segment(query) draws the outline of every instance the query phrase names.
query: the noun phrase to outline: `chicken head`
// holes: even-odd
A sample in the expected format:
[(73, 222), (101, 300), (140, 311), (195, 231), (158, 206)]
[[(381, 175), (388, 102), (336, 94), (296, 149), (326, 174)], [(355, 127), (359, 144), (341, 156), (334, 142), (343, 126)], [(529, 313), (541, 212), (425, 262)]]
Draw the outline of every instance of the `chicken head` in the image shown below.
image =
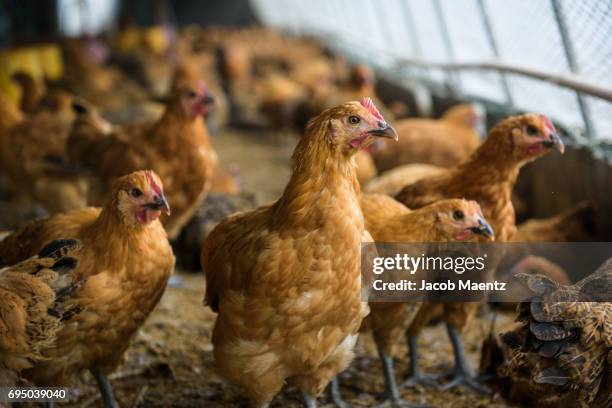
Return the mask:
[(438, 227), (441, 233), (450, 240), (455, 241), (480, 241), (478, 242), (493, 240), (494, 233), (492, 228), (484, 217), (478, 203), (474, 201), (469, 201), (461, 199), (452, 199), (438, 202), (437, 217)]
[(364, 149), (374, 142), (378, 138), (387, 138), (398, 140), (398, 135), (394, 128), (387, 123), (370, 98), (365, 98), (360, 101), (349, 102), (329, 110), (315, 119), (329, 120), (329, 127), (331, 131), (327, 132), (328, 142), (334, 150), (346, 156), (352, 156), (360, 150)]
[(138, 171), (122, 177), (116, 180), (114, 186), (116, 205), (124, 220), (129, 226), (146, 226), (159, 218), (162, 212), (170, 215), (170, 207), (163, 192), (162, 183), (159, 177), (153, 171), (147, 170), (145, 171)]

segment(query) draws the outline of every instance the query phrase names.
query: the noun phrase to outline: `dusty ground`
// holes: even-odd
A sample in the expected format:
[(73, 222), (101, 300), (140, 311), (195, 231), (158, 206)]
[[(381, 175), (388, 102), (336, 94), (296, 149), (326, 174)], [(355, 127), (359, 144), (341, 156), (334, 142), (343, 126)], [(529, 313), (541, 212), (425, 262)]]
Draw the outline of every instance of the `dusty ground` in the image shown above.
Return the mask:
[[(215, 317), (211, 311), (203, 306), (204, 280), (202, 274), (177, 273), (157, 308), (136, 337), (123, 365), (110, 377), (121, 407), (247, 407), (247, 402), (238, 390), (234, 390), (215, 373), (210, 337)], [(289, 177), (289, 159), (295, 140), (287, 139), (281, 147), (255, 134), (246, 135), (235, 132), (226, 132), (214, 141), (223, 165), (238, 164), (241, 169), (245, 190), (255, 194), (258, 203), (268, 202), (279, 196)], [(341, 377), (342, 390), (346, 401), (352, 406), (363, 407), (377, 405), (376, 395), (384, 389), (384, 382), (372, 339), (368, 334), (361, 337), (357, 350), (357, 358)], [(441, 392), (426, 388), (404, 389), (401, 394), (408, 401), (435, 407), (508, 407), (503, 401), (460, 390)], [(421, 367), (428, 372), (448, 372), (452, 364), (452, 352), (444, 327), (440, 324), (426, 329), (420, 339)], [(72, 388), (73, 401), (65, 406), (76, 407), (102, 407), (99, 392), (92, 377), (87, 372)], [(489, 322), (481, 319), (471, 326), (465, 336), (465, 344), (472, 366), (476, 366), (480, 344), (484, 334), (489, 329)], [(295, 389), (289, 387), (272, 402), (272, 407), (301, 407), (299, 396)], [(395, 371), (400, 379), (408, 373), (408, 363), (404, 356), (406, 351), (402, 340)], [(330, 407), (327, 395), (320, 397), (320, 403)], [(510, 317), (499, 317), (500, 325), (510, 321)]]

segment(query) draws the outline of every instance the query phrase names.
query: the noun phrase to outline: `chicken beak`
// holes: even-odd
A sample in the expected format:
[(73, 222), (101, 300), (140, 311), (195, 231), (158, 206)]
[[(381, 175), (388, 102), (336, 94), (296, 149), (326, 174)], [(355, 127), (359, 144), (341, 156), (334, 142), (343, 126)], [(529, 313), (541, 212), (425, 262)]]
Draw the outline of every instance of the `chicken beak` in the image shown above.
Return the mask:
[(171, 213), (170, 207), (168, 202), (164, 195), (160, 195), (155, 197), (154, 202), (145, 204), (144, 206), (149, 209), (157, 211), (163, 211), (165, 214), (170, 215)]
[(397, 142), (398, 138), (398, 135), (396, 131), (393, 127), (388, 124), (384, 122), (378, 122), (379, 127), (372, 130), (368, 131), (368, 135), (369, 134), (376, 137), (388, 138), (392, 139)]
[(478, 226), (469, 228), (469, 230), (475, 233), (476, 234), (491, 238), (494, 236), (494, 232), (492, 228), (489, 223), (485, 220), (479, 216), (478, 221)]
[(171, 214), (171, 210), (168, 202), (165, 196), (163, 195), (161, 196), (156, 198), (159, 199), (160, 203), (159, 202), (160, 207), (166, 215), (170, 215)]
[(551, 133), (548, 139), (543, 142), (543, 145), (549, 148), (553, 148), (557, 150), (562, 154), (564, 153), (564, 144), (558, 133), (554, 132), (552, 133)]
[(204, 106), (209, 106), (214, 104), (215, 102), (215, 100), (212, 94), (207, 92), (206, 92), (202, 99), (202, 102)]

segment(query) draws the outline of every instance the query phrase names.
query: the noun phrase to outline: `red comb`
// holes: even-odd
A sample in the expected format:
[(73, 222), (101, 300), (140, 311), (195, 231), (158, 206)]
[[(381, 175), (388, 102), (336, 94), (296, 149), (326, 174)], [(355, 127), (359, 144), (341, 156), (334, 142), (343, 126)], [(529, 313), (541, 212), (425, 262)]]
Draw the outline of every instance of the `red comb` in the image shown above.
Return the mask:
[(547, 129), (551, 132), (556, 132), (556, 130), (553, 124), (548, 117), (542, 114), (539, 115), (539, 116), (544, 122)]
[(160, 187), (155, 181), (152, 175), (151, 171), (148, 170), (144, 172), (150, 185), (152, 189), (156, 194), (160, 196), (163, 194), (161, 189)]
[(383, 117), (378, 110), (374, 104), (371, 98), (367, 97), (363, 98), (360, 102), (360, 104), (364, 107), (375, 117), (380, 120), (385, 121)]

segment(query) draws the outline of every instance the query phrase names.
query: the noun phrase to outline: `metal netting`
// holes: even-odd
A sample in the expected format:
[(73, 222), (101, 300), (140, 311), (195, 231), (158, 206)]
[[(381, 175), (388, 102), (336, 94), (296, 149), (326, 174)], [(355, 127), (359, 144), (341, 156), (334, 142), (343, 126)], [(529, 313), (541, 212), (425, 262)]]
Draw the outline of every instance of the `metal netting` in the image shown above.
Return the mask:
[[(528, 75), (513, 73), (509, 70), (482, 66), (491, 63), (516, 67), (550, 78), (559, 76), (604, 89), (604, 93), (612, 96), (612, 0), (515, 0), (508, 2), (497, 0), (383, 0), (321, 0), (297, 1), (253, 0), (265, 22), (278, 27), (320, 36), (323, 40), (343, 42), (352, 53), (368, 58), (373, 64), (429, 81), (450, 86), (457, 94), (489, 100), (515, 109), (546, 113), (577, 135), (581, 134), (592, 138), (612, 140), (612, 102), (608, 99), (590, 96), (577, 91), (585, 88), (580, 86), (565, 87)], [(274, 19), (267, 19), (266, 15), (274, 15)]]

